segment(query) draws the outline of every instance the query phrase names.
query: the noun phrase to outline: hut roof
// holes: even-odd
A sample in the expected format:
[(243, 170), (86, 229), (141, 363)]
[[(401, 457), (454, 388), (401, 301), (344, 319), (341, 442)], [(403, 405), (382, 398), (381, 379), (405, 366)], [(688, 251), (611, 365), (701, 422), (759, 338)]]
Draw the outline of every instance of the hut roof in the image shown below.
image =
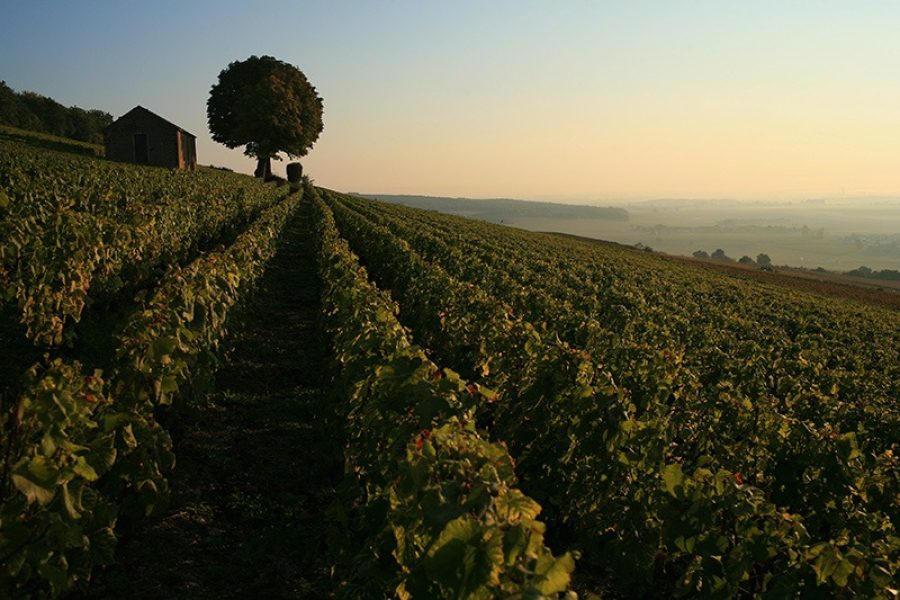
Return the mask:
[(154, 118), (159, 120), (181, 132), (194, 138), (196, 138), (196, 136), (179, 126), (149, 110), (140, 105), (138, 105), (117, 119), (106, 128), (108, 129), (115, 128), (118, 123), (124, 118), (136, 113), (143, 113), (149, 115)]

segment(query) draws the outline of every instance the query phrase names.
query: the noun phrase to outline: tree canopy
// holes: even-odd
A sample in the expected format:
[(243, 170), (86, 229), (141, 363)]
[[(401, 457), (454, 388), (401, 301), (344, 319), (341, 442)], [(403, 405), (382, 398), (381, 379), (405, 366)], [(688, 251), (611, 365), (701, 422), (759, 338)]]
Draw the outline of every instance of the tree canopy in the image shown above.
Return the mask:
[(4, 81), (0, 81), (0, 123), (23, 129), (41, 132), (91, 143), (103, 143), (103, 131), (113, 120), (111, 114), (98, 110), (87, 110), (73, 106), (68, 108), (48, 97), (29, 91), (14, 92)]
[(291, 157), (305, 156), (323, 130), (323, 102), (302, 71), (296, 67), (269, 56), (252, 56), (245, 60), (232, 62), (219, 74), (218, 82), (212, 87), (207, 105), (208, 124), (214, 140), (231, 148), (246, 146), (244, 153), (258, 160), (257, 176), (270, 175), (270, 159), (277, 158), (280, 151)]

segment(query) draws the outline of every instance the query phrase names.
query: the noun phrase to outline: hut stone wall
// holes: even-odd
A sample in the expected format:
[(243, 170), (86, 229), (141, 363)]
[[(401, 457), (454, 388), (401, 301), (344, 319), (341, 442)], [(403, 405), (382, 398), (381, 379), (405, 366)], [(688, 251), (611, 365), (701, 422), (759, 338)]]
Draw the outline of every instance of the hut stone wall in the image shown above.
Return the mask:
[[(148, 110), (139, 106), (112, 123), (104, 132), (104, 139), (107, 158), (119, 161), (166, 167), (192, 170), (196, 168), (195, 137)], [(146, 154), (142, 151), (145, 146)]]

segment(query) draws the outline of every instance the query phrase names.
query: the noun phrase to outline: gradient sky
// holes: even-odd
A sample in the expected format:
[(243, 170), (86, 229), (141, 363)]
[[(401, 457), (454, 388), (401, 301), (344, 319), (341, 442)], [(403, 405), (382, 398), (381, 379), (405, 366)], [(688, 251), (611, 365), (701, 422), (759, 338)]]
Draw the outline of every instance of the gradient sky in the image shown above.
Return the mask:
[(105, 110), (117, 117), (139, 103), (197, 134), (199, 161), (252, 172), (253, 161), (208, 139), (205, 105), (210, 87), (228, 62), (269, 53), (302, 69), (325, 100), (325, 130), (303, 165), (318, 184), (345, 191), (594, 201), (681, 197), (784, 199), (900, 193), (900, 3), (865, 1), (624, 1), (620, 2), (438, 1), (369, 2), (97, 1), (2, 0), (0, 7), (0, 78), (14, 89), (36, 91), (66, 104)]

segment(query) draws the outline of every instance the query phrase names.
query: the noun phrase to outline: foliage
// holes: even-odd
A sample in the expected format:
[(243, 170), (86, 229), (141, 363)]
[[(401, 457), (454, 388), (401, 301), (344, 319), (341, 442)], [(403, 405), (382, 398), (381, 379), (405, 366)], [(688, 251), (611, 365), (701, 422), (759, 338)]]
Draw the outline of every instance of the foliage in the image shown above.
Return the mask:
[(900, 273), (896, 270), (886, 269), (878, 271), (874, 271), (866, 266), (862, 266), (846, 273), (845, 275), (873, 279), (900, 281)]
[[(272, 255), (281, 227), (297, 206), (298, 196), (292, 195), (266, 210), (225, 249), (204, 254), (183, 268), (173, 264), (144, 305), (135, 308), (117, 340), (119, 358), (107, 373), (59, 358), (33, 366), (25, 376), (15, 410), (0, 412), (0, 430), (12, 433), (3, 443), (2, 481), (0, 491), (0, 591), (4, 596), (57, 595), (86, 585), (93, 567), (111, 562), (118, 521), (148, 516), (165, 505), (167, 494), (166, 472), (173, 464), (169, 437), (157, 421), (159, 407), (188, 397), (193, 385), (205, 379), (215, 360), (215, 351), (226, 332), (227, 316), (232, 306), (245, 295)], [(39, 186), (26, 195), (35, 202), (45, 200), (48, 190)], [(85, 176), (82, 202), (89, 202), (94, 179)], [(103, 206), (87, 206), (86, 214), (102, 213)], [(156, 180), (155, 192), (165, 196), (163, 180)], [(132, 193), (147, 193), (148, 188), (136, 187)]]
[(0, 80), (0, 123), (13, 127), (40, 132), (94, 144), (103, 144), (103, 131), (113, 120), (110, 114), (96, 109), (86, 110), (74, 106), (67, 108), (52, 99), (33, 92), (15, 92)]
[(725, 261), (729, 261), (729, 262), (733, 260), (725, 254), (724, 250), (720, 249), (715, 250), (710, 257), (715, 260)]
[(599, 576), (604, 586), (624, 594), (857, 594), (868, 597), (887, 596), (900, 567), (896, 503), (900, 486), (897, 475), (898, 391), (900, 332), (896, 315), (756, 286), (662, 261), (641, 253), (510, 230), (483, 223), (326, 193), (342, 231), (378, 280), (397, 295), (401, 318), (441, 361), (496, 388), (502, 400), (479, 408), (478, 420), (511, 445), (526, 489), (576, 532), (588, 570)]
[(126, 286), (140, 287), (168, 265), (192, 258), (201, 246), (237, 230), (287, 193), (242, 177), (214, 171), (176, 173), (43, 151), (0, 141), (0, 281), (3, 285), (2, 302), (15, 302), (29, 338), (39, 345), (59, 345), (71, 338), (69, 324), (79, 321), (86, 306), (100, 298), (113, 296)]
[[(396, 595), (402, 598), (554, 597), (567, 589), (575, 559), (570, 553), (555, 558), (543, 544), (544, 525), (536, 519), (541, 507), (514, 487), (513, 461), (504, 448), (486, 441), (474, 427), (473, 412), (477, 403), (493, 400), (493, 393), (433, 364), (420, 348), (410, 344), (407, 333), (394, 316), (396, 308), (388, 296), (373, 286), (336, 231), (329, 209), (316, 200), (324, 306), (340, 370), (339, 384), (347, 410), (347, 474), (358, 480), (362, 490), (365, 522), (371, 523), (359, 560), (353, 563), (357, 579), (348, 583), (342, 592), (347, 597)], [(379, 568), (386, 557), (393, 557), (395, 568)]]
[(225, 250), (204, 255), (183, 268), (174, 266), (159, 284), (153, 296), (142, 310), (135, 312), (122, 333), (118, 353), (123, 364), (118, 373), (128, 397), (155, 405), (167, 405), (186, 391), (181, 387), (214, 370), (218, 345), (226, 333), (227, 317), (231, 309), (261, 275), (269, 259), (274, 255), (278, 236), (285, 222), (296, 209), (300, 198), (295, 194), (268, 209)]
[(231, 148), (246, 146), (244, 154), (258, 158), (261, 166), (282, 151), (291, 156), (304, 156), (318, 138), (323, 128), (322, 116), (323, 102), (300, 69), (269, 56), (252, 56), (245, 60), (232, 62), (219, 75), (217, 83), (212, 87), (207, 104), (208, 122), (213, 139)]
[[(335, 401), (344, 417), (347, 495), (357, 501), (339, 518), (354, 564), (339, 593), (347, 597), (535, 597), (561, 595), (572, 587), (575, 552), (554, 556), (543, 536), (580, 551), (584, 587), (619, 596), (892, 597), (900, 571), (900, 463), (900, 321), (895, 314), (737, 280), (623, 248), (529, 233), (314, 189), (304, 177), (304, 200), (313, 203), (325, 318), (336, 358)], [(0, 141), (0, 279), (3, 295), (49, 354), (22, 375), (15, 398), (0, 397), (0, 592), (4, 597), (55, 596), (84, 587), (94, 567), (111, 562), (118, 527), (165, 506), (172, 448), (164, 424), (207, 383), (233, 310), (259, 278), (300, 198), (225, 172), (187, 174), (66, 157)], [(101, 370), (54, 345), (72, 340), (71, 324), (108, 301), (120, 301), (128, 318), (114, 337), (115, 358)]]

